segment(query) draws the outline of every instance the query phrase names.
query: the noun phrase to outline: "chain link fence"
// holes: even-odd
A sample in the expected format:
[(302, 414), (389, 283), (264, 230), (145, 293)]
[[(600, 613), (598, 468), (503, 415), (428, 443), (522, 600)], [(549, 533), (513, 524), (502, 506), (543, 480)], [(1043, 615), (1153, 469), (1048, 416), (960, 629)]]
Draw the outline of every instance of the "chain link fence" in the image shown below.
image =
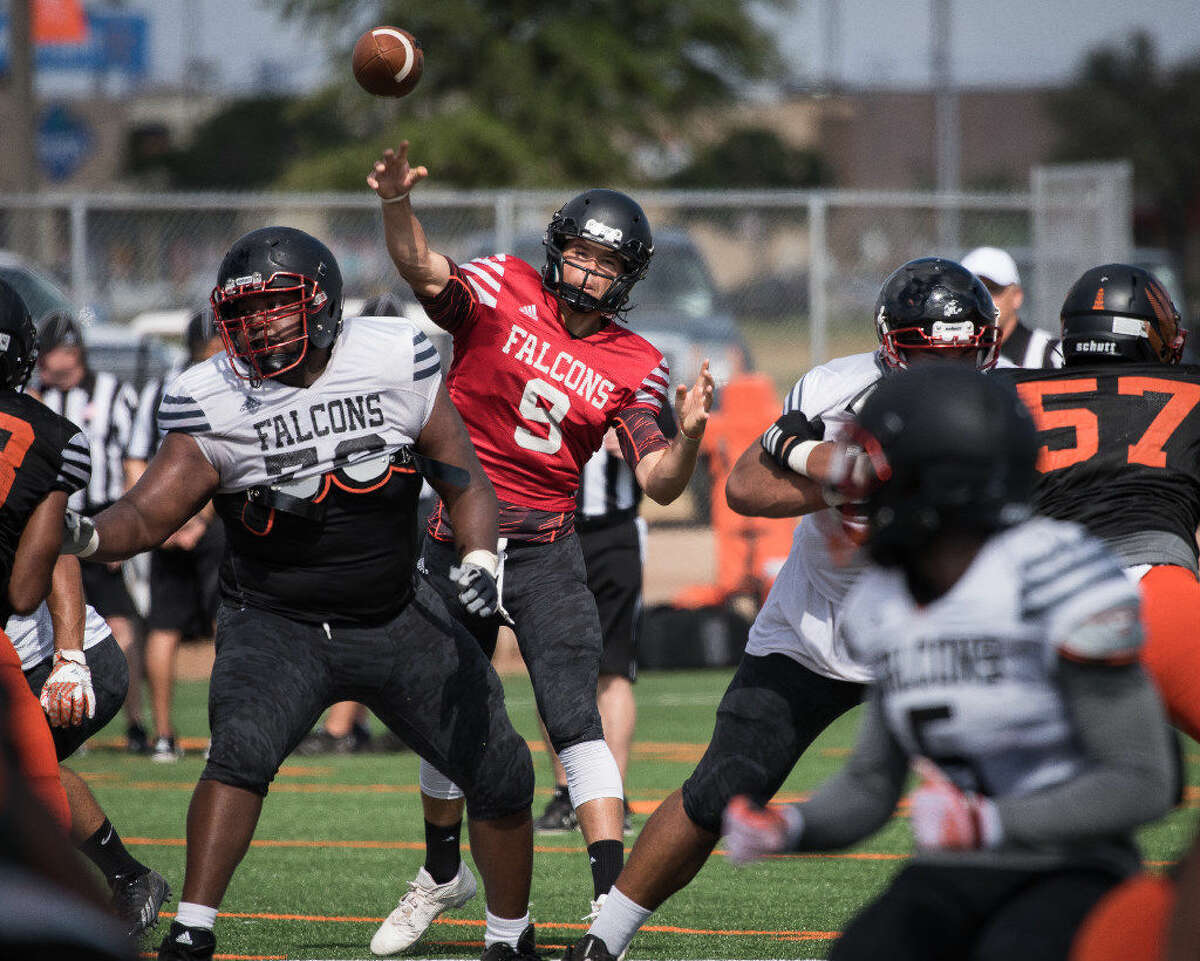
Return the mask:
[[(980, 243), (1008, 248), (1018, 260), (1029, 299), (1024, 317), (1038, 326), (1054, 328), (1057, 302), (1073, 277), (1091, 264), (1124, 256), (1130, 247), (1129, 171), (1126, 164), (1057, 168), (1034, 174), (1029, 193), (945, 193), (848, 191), (638, 191), (655, 231), (656, 255), (647, 278), (636, 288), (630, 321), (667, 354), (678, 377), (691, 377), (703, 356), (711, 356), (719, 381), (746, 367), (767, 372), (782, 391), (812, 363), (875, 345), (871, 314), (877, 290), (889, 271), (910, 258), (934, 254), (956, 257)], [(401, 286), (384, 248), (378, 203), (366, 190), (360, 194), (254, 195), (238, 194), (76, 195), (0, 196), (0, 248), (14, 249), (58, 278), (96, 323), (127, 324), (149, 311), (193, 308), (206, 302), (220, 259), (233, 239), (249, 230), (275, 222), (300, 227), (322, 238), (338, 256), (350, 305)], [(541, 264), (541, 230), (568, 192), (419, 190), (416, 207), (432, 245), (456, 259), (509, 250)]]

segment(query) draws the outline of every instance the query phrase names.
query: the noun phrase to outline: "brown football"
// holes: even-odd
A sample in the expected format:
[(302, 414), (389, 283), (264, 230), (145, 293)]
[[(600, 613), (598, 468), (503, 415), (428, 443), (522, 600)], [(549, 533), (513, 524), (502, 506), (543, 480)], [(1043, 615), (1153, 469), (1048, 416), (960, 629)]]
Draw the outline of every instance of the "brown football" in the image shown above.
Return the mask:
[(388, 97), (403, 97), (413, 90), (421, 77), (423, 66), (423, 54), (420, 44), (412, 34), (400, 28), (389, 26), (378, 26), (364, 33), (355, 44), (352, 60), (353, 73), (360, 86), (371, 94)]

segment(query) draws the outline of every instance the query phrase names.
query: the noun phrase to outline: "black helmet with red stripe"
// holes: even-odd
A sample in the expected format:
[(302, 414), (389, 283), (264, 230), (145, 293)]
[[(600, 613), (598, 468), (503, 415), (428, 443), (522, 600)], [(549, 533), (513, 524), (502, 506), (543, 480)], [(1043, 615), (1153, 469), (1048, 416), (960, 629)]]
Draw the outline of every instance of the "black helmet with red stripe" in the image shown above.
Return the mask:
[(277, 376), (300, 365), (310, 347), (321, 349), (331, 347), (341, 327), (343, 295), (341, 271), (331, 251), (315, 237), (293, 227), (273, 226), (249, 232), (235, 242), (222, 261), (210, 299), (218, 328), (235, 374), (252, 382)]
[(1060, 315), (1064, 363), (1069, 366), (1107, 361), (1179, 363), (1187, 334), (1181, 325), (1180, 315), (1162, 284), (1148, 270), (1128, 264), (1112, 263), (1090, 268), (1073, 285), (1064, 302)]

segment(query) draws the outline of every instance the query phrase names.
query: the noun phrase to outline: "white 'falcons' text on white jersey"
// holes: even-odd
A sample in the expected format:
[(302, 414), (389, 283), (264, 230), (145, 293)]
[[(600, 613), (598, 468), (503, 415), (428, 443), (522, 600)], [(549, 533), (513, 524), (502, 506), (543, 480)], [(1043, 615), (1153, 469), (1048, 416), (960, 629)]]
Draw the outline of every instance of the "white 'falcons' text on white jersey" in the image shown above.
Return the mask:
[(1142, 642), (1137, 592), (1106, 547), (1075, 524), (1037, 517), (989, 539), (962, 577), (945, 595), (924, 606), (914, 603), (900, 569), (869, 568), (847, 597), (839, 628), (847, 647), (874, 675), (888, 729), (908, 754), (934, 759), (961, 787), (999, 797), (1024, 795), (1077, 776), (1084, 762), (1056, 677), (1061, 654), (1078, 661), (1122, 661), (1135, 659)]
[[(871, 674), (845, 650), (836, 632), (839, 607), (864, 567), (859, 556), (845, 563), (834, 560), (830, 553), (830, 535), (840, 530), (841, 520), (838, 511), (827, 508), (805, 516), (795, 530), (792, 547), (749, 634), (746, 652), (759, 657), (780, 652), (822, 676), (857, 682), (869, 682)], [(809, 370), (795, 385), (784, 402), (783, 413), (799, 410), (811, 420), (818, 418), (824, 423), (824, 440), (836, 440), (843, 436), (853, 417), (885, 370), (876, 352), (849, 355)]]
[[(191, 434), (220, 475), (219, 493), (235, 492), (290, 477), (296, 482), (310, 479), (315, 494), (315, 477), (340, 466), (364, 484), (373, 470), (381, 476), (388, 470), (388, 454), (415, 441), (431, 415), (442, 374), (437, 349), (417, 327), (399, 318), (357, 318), (345, 320), (325, 370), (310, 387), (293, 387), (267, 378), (255, 387), (233, 373), (223, 352), (183, 372), (165, 392), (157, 415), (161, 431), (177, 430)], [(304, 483), (294, 483), (287, 488), (301, 498), (308, 494)]]

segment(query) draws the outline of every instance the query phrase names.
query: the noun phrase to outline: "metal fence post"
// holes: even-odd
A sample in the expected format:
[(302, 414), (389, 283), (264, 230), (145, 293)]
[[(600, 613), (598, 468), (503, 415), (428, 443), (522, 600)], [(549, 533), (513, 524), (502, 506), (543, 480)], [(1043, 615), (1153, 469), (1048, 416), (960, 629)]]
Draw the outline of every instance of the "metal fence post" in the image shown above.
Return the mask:
[(90, 307), (94, 299), (91, 287), (87, 251), (87, 201), (85, 195), (77, 194), (70, 199), (70, 235), (69, 240), (71, 281), (72, 293), (76, 302), (86, 307)]
[(828, 353), (828, 293), (829, 261), (827, 225), (828, 200), (823, 192), (815, 191), (808, 194), (810, 262), (809, 287), (810, 367), (826, 362)]
[(494, 205), (495, 213), (495, 251), (509, 252), (513, 249), (515, 230), (515, 197), (512, 191), (501, 191), (496, 194)]

